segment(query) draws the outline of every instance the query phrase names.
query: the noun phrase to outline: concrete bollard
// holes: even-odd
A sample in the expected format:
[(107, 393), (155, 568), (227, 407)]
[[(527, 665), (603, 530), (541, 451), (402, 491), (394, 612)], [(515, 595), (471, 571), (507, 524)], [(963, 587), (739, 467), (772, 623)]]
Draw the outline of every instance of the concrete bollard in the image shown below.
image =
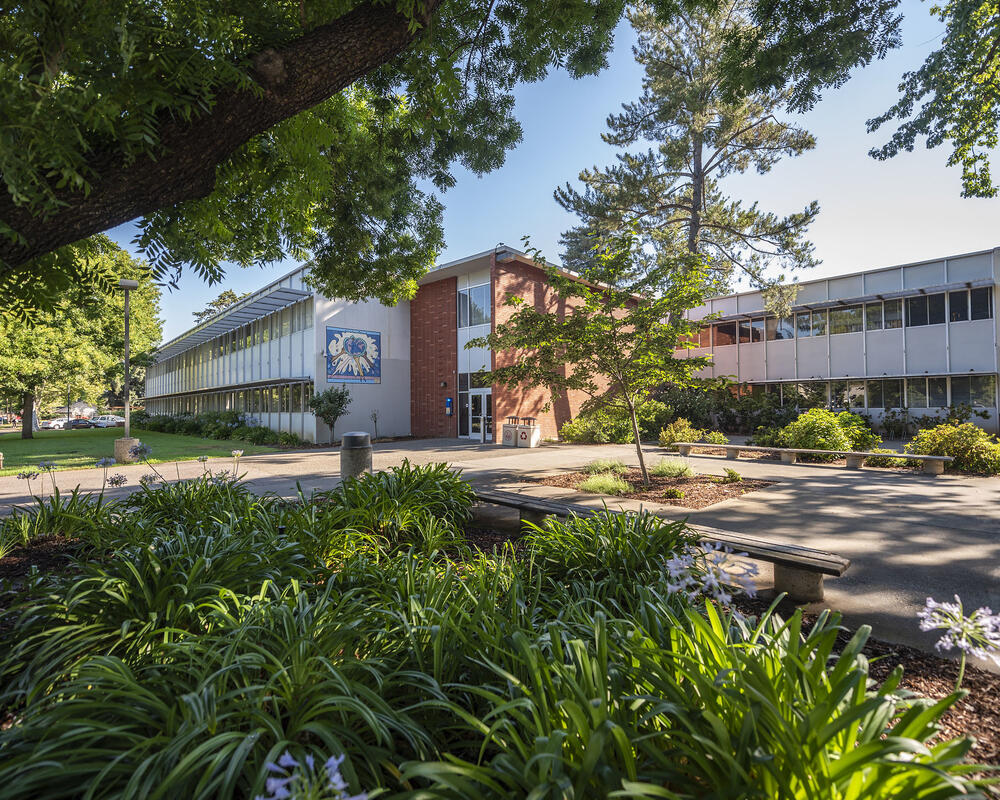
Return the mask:
[(356, 432), (343, 433), (341, 445), (341, 479), (356, 478), (366, 472), (372, 472), (372, 449), (370, 434), (366, 432)]
[(119, 464), (126, 464), (131, 463), (136, 460), (130, 455), (129, 450), (133, 447), (140, 444), (140, 440), (132, 437), (126, 438), (122, 437), (114, 440), (114, 459)]

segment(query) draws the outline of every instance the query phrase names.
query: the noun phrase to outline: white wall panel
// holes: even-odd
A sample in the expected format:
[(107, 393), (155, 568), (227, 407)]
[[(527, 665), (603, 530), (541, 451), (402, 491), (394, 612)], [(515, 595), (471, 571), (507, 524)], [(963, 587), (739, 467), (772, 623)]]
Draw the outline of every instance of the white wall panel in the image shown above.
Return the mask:
[(739, 381), (744, 382), (761, 382), (765, 380), (764, 359), (764, 343), (739, 344)]
[(945, 335), (945, 325), (931, 325), (906, 328), (906, 374), (911, 375), (943, 373), (947, 371), (947, 353)]
[(735, 379), (737, 372), (737, 345), (729, 345), (714, 349), (714, 377), (718, 377), (731, 376)]
[(845, 299), (860, 297), (865, 294), (863, 286), (863, 279), (861, 275), (855, 275), (839, 278), (831, 278), (829, 281), (829, 295), (830, 299), (844, 298)]
[(828, 300), (825, 280), (810, 282), (799, 285), (799, 288), (795, 302), (797, 304), (806, 304)]
[(865, 367), (864, 348), (864, 334), (859, 332), (833, 335), (829, 337), (830, 353), (830, 378), (863, 376)]
[(992, 277), (992, 260), (990, 252), (961, 258), (949, 259), (947, 263), (948, 282), (969, 281)]
[(867, 375), (872, 377), (891, 376), (903, 375), (903, 328), (866, 332)]
[(904, 279), (904, 288), (920, 288), (946, 284), (944, 261), (937, 261), (928, 263), (903, 267)]
[(737, 311), (740, 313), (747, 313), (762, 312), (764, 308), (763, 298), (760, 292), (752, 292), (745, 294), (737, 295)]
[(766, 343), (767, 351), (767, 380), (793, 379), (795, 375), (795, 340), (774, 340)]
[(809, 337), (798, 340), (798, 378), (803, 380), (828, 378), (828, 364), (827, 337)]
[(996, 370), (994, 352), (994, 320), (977, 320), (949, 324), (951, 367), (951, 373), (959, 373), (971, 371), (982, 372), (992, 372)]

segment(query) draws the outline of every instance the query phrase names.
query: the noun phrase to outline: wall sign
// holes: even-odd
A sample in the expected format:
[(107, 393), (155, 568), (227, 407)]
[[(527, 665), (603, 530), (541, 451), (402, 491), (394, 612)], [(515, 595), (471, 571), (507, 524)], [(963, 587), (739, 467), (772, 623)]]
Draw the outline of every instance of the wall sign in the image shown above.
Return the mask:
[(381, 332), (327, 327), (327, 383), (373, 383), (377, 384), (381, 382)]

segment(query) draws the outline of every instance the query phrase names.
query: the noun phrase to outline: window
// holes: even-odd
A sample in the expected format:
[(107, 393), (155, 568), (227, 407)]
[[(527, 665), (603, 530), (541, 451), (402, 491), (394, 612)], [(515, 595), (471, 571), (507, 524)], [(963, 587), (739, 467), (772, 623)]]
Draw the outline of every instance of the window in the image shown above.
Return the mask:
[(807, 337), (811, 336), (811, 329), (810, 312), (805, 312), (796, 314), (796, 327), (798, 338)]
[(939, 293), (927, 296), (928, 310), (928, 324), (934, 325), (944, 323), (946, 319), (945, 302), (945, 293)]
[(489, 283), (482, 285), (460, 290), (458, 298), (459, 306), (458, 310), (459, 322), (459, 327), (466, 327), (487, 324), (491, 321), (491, 310), (490, 287)]
[(885, 301), (883, 305), (884, 309), (884, 327), (888, 329), (902, 328), (902, 301), (899, 299)]
[(847, 395), (847, 391), (848, 385), (846, 381), (832, 381), (830, 385), (830, 404), (832, 408), (848, 408)]
[(907, 407), (912, 408), (927, 408), (927, 390), (925, 378), (906, 379), (907, 389)]
[(883, 390), (884, 408), (903, 408), (902, 395), (903, 383), (901, 379), (882, 380)]
[(865, 407), (865, 385), (863, 381), (848, 382), (847, 403), (849, 408), (856, 408), (860, 409)]
[(953, 291), (949, 293), (949, 318), (951, 322), (964, 321), (969, 320), (969, 314), (968, 291)]
[(489, 373), (485, 371), (470, 373), (470, 385), (472, 389), (491, 388), (492, 384), (489, 382), (488, 377)]
[(948, 405), (947, 396), (947, 378), (938, 377), (936, 378), (927, 378), (928, 387), (927, 391), (928, 407), (944, 407)]
[(928, 325), (927, 308), (927, 296), (920, 296), (918, 297), (911, 297), (906, 299), (906, 327)]
[(972, 320), (990, 319), (993, 317), (993, 303), (992, 288), (982, 288), (972, 289), (970, 293), (971, 317)]
[(971, 404), (971, 382), (970, 377), (963, 376), (951, 378), (951, 405)]
[(739, 344), (751, 343), (751, 328), (749, 320), (743, 320), (738, 322), (739, 336)]
[(883, 328), (882, 307), (882, 303), (870, 303), (865, 306), (866, 326), (866, 330), (880, 330)]
[(850, 307), (834, 309), (830, 311), (830, 335), (857, 332), (863, 330), (863, 307), (859, 305)]
[(971, 384), (971, 398), (973, 406), (987, 408), (996, 408), (996, 380), (994, 375), (986, 375), (984, 376), (972, 376), (970, 380)]
[(882, 381), (867, 381), (867, 408), (884, 408), (883, 401)]
[(828, 405), (828, 384), (825, 382), (806, 382), (798, 384), (798, 390), (800, 399), (798, 405), (802, 408), (824, 407)]
[(765, 329), (765, 320), (761, 318), (751, 320), (751, 326), (752, 342), (756, 343), (764, 341)]
[(736, 344), (737, 327), (735, 322), (725, 322), (715, 326), (714, 338), (716, 347)]
[(469, 394), (466, 392), (460, 392), (458, 396), (458, 402), (459, 436), (469, 436)]
[(712, 342), (711, 336), (712, 332), (712, 325), (704, 325), (699, 330), (697, 343), (699, 347), (707, 348), (712, 346)]
[(795, 335), (795, 329), (793, 317), (789, 316), (788, 317), (768, 318), (766, 321), (766, 332), (768, 340), (784, 340), (793, 339)]
[(827, 311), (821, 311), (817, 312), (815, 310), (812, 314), (811, 318), (812, 336), (819, 336), (826, 335), (827, 331)]

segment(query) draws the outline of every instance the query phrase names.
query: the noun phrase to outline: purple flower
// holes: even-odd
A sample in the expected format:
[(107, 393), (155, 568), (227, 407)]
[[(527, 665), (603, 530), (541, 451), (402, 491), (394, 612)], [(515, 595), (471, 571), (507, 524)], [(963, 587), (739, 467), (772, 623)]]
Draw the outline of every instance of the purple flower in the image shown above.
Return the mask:
[(991, 609), (985, 606), (977, 609), (969, 615), (965, 614), (960, 597), (955, 594), (955, 602), (938, 602), (931, 598), (927, 598), (925, 607), (918, 615), (921, 631), (941, 630), (945, 632), (935, 645), (937, 650), (948, 651), (958, 648), (963, 655), (970, 654), (981, 659), (990, 659), (1000, 667), (1000, 615), (994, 615)]
[(300, 764), (287, 750), (279, 758), (277, 764), (270, 762), (265, 763), (265, 769), (274, 774), (266, 778), (265, 785), (268, 796), (259, 795), (254, 800), (283, 800), (294, 797), (322, 797), (331, 800), (367, 800), (367, 794), (347, 795), (348, 785), (340, 773), (340, 766), (345, 759), (344, 755), (330, 757), (325, 763), (323, 771), (317, 770), (315, 758), (310, 754), (305, 755), (304, 764)]
[(122, 486), (127, 483), (127, 479), (125, 475), (119, 473), (110, 476), (107, 480), (108, 485), (114, 487), (118, 487)]

